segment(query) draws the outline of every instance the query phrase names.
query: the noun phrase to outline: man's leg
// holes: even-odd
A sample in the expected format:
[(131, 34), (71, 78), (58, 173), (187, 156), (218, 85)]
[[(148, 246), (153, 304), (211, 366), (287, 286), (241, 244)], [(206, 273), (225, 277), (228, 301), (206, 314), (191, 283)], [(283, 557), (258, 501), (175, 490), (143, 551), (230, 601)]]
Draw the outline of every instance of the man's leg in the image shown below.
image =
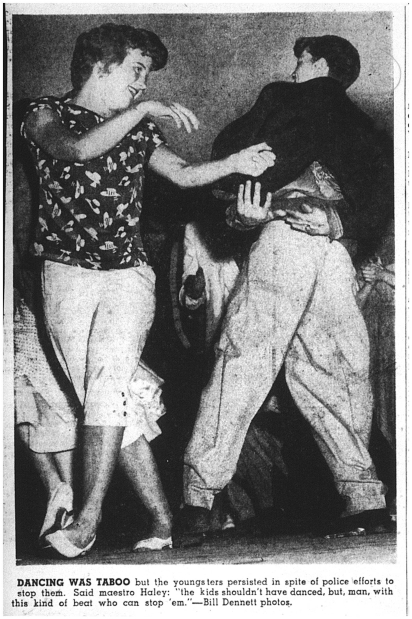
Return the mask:
[(323, 237), (312, 237), (292, 230), (282, 220), (266, 225), (257, 241), (252, 247), (247, 265), (240, 276), (233, 299), (229, 305), (217, 350), (216, 361), (211, 378), (203, 393), (195, 428), (185, 454), (184, 483), (184, 496), (186, 504), (210, 509), (214, 496), (232, 479), (249, 424), (266, 397), (282, 365), (296, 330), (313, 294), (317, 275), (322, 266), (329, 240)]
[(292, 395), (303, 415), (310, 423), (320, 449), (333, 474), (338, 491), (346, 501), (346, 516), (369, 510), (385, 508), (384, 486), (377, 478), (368, 450), (372, 418), (372, 399), (369, 378), (369, 347), (367, 331), (363, 319), (355, 301), (353, 268), (348, 254), (339, 243), (331, 243), (324, 266), (318, 277), (315, 293), (296, 334), (286, 359), (286, 377)]

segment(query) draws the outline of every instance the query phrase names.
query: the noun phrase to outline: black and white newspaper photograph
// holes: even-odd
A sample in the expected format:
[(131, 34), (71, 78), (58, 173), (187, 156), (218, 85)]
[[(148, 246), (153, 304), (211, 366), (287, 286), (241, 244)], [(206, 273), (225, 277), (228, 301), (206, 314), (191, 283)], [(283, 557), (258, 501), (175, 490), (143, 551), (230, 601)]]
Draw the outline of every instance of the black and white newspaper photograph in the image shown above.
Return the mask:
[(370, 4), (176, 3), (15, 3), (4, 4), (4, 299), (3, 616), (178, 617), (260, 613), (265, 617), (408, 617), (407, 441), (408, 289), (408, 5)]

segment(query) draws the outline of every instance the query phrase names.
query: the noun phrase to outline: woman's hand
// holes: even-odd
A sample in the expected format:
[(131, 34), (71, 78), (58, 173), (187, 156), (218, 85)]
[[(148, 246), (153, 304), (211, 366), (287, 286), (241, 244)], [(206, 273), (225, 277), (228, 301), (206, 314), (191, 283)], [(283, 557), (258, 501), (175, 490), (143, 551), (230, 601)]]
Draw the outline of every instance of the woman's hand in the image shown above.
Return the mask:
[(148, 115), (154, 118), (169, 118), (175, 121), (178, 128), (182, 128), (182, 124), (188, 133), (191, 133), (193, 128), (197, 130), (199, 127), (199, 121), (192, 111), (177, 103), (171, 103), (170, 105), (166, 105), (159, 101), (154, 101), (150, 100), (148, 101), (144, 101), (138, 104), (136, 108), (144, 112), (144, 115)]
[(233, 172), (255, 177), (259, 176), (269, 167), (273, 166), (275, 163), (276, 157), (271, 148), (265, 142), (260, 144), (251, 146), (229, 157), (230, 162), (233, 167)]

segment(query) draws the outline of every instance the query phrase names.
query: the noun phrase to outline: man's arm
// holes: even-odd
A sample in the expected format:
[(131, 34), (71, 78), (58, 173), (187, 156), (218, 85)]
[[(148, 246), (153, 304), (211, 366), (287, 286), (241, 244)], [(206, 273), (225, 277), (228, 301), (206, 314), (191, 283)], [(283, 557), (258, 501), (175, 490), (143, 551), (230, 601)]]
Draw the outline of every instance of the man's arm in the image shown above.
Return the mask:
[(167, 106), (157, 101), (145, 101), (122, 112), (87, 131), (81, 135), (72, 132), (64, 126), (57, 112), (47, 107), (42, 107), (29, 114), (25, 122), (25, 128), (28, 135), (32, 140), (55, 159), (82, 163), (103, 155), (117, 145), (125, 135), (145, 117), (164, 117), (173, 119), (179, 128), (183, 124), (189, 133), (192, 127), (198, 128), (198, 120), (191, 111), (176, 103)]
[(257, 178), (269, 167), (274, 165), (276, 158), (267, 144), (262, 143), (250, 147), (221, 160), (204, 163), (190, 164), (178, 156), (165, 145), (159, 146), (152, 155), (149, 161), (149, 166), (152, 170), (168, 179), (183, 188), (188, 188), (206, 185), (233, 173), (246, 174)]

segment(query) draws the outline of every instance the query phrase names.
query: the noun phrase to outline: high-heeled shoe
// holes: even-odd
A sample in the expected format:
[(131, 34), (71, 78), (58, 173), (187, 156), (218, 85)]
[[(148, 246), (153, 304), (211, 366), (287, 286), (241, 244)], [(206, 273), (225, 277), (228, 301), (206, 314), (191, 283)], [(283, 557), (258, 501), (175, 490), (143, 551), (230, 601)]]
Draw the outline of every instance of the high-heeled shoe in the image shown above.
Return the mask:
[(39, 535), (39, 541), (41, 542), (46, 535), (67, 526), (73, 522), (73, 492), (71, 487), (69, 484), (62, 482), (54, 490), (48, 502), (45, 518)]
[(51, 548), (58, 552), (62, 556), (66, 558), (75, 558), (86, 554), (93, 546), (96, 540), (96, 534), (89, 544), (85, 548), (80, 548), (74, 545), (64, 534), (63, 530), (59, 530), (45, 536), (45, 539), (48, 545), (46, 548)]
[(163, 539), (157, 537), (153, 537), (138, 541), (133, 547), (133, 552), (151, 551), (155, 551), (173, 547), (171, 535), (169, 538)]

